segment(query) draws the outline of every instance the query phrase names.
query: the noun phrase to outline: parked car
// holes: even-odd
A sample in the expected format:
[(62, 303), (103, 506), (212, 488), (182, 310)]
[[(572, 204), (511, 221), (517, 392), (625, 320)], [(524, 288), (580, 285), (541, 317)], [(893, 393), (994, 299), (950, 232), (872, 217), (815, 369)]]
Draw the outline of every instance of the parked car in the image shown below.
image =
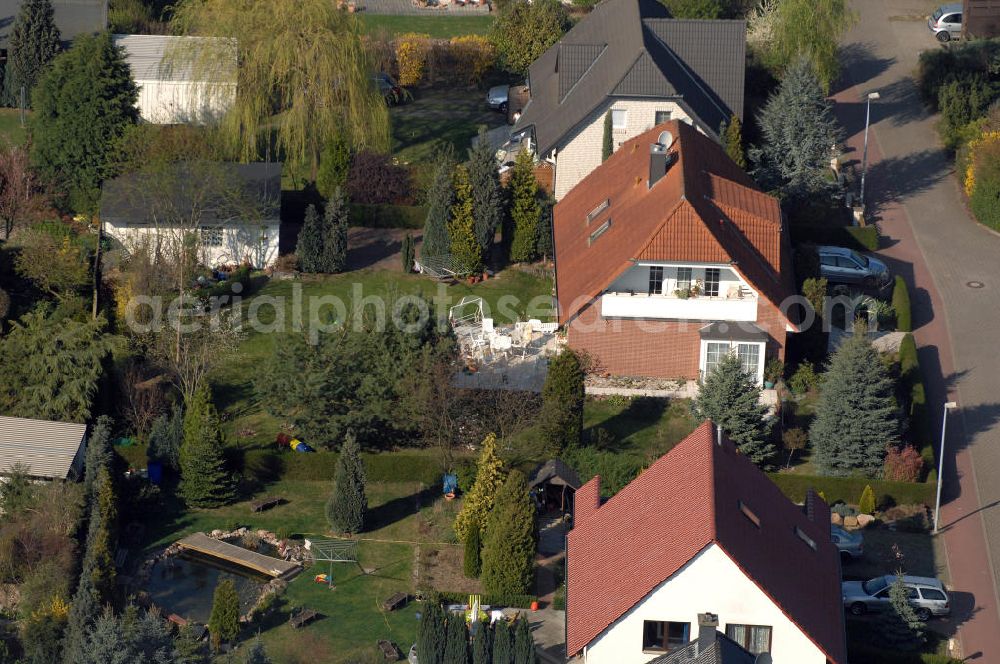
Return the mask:
[(831, 523), (831, 539), (838, 549), (843, 562), (848, 562), (859, 559), (863, 556), (863, 535), (859, 532), (851, 532)]
[(940, 42), (947, 42), (954, 38), (960, 38), (962, 31), (962, 15), (963, 7), (962, 3), (953, 3), (939, 7), (933, 12), (928, 21), (928, 27), (930, 30)]
[(887, 267), (883, 262), (873, 257), (866, 256), (850, 249), (831, 246), (821, 246), (816, 249), (819, 257), (821, 276), (825, 278), (832, 283), (855, 283), (870, 287), (882, 288), (888, 285), (892, 279)]
[[(842, 597), (844, 606), (856, 617), (869, 612), (881, 611), (888, 607), (890, 587), (895, 581), (895, 575), (884, 575), (865, 581), (842, 581)], [(926, 622), (931, 616), (941, 616), (950, 614), (949, 597), (943, 585), (939, 580), (930, 577), (902, 576), (903, 582), (907, 590), (909, 601), (915, 607), (918, 617)]]
[(388, 74), (384, 72), (380, 72), (372, 75), (372, 79), (383, 98), (388, 106), (393, 106), (404, 102), (407, 96), (406, 90), (401, 86)]
[(486, 101), (489, 108), (496, 110), (502, 113), (506, 114), (508, 110), (510, 85), (500, 85), (492, 87), (488, 90)]

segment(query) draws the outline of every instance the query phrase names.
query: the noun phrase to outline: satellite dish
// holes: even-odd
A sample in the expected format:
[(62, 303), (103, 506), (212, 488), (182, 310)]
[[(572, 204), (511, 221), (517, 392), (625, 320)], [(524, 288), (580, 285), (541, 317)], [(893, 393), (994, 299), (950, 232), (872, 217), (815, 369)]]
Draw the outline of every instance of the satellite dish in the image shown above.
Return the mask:
[(661, 145), (666, 149), (670, 148), (674, 140), (673, 134), (669, 131), (664, 131), (659, 134), (657, 142)]

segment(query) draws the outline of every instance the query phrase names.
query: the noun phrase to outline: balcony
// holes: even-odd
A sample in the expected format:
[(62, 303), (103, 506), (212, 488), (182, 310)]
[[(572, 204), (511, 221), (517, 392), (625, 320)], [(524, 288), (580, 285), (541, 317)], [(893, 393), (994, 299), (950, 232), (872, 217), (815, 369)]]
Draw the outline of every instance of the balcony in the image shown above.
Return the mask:
[(630, 318), (752, 322), (757, 320), (757, 297), (751, 294), (745, 294), (741, 297), (712, 297), (700, 296), (683, 299), (672, 295), (620, 292), (606, 292), (601, 297), (601, 315), (606, 318)]

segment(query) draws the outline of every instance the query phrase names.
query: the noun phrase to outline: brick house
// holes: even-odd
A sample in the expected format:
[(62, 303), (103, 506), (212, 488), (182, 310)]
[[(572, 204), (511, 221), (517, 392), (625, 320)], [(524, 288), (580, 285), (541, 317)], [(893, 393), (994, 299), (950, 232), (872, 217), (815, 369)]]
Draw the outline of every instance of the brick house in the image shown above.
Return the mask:
[(667, 120), (682, 120), (715, 138), (723, 121), (743, 116), (745, 60), (745, 22), (741, 20), (674, 20), (658, 0), (605, 0), (533, 63), (529, 70), (530, 97), (517, 120), (513, 133), (527, 135), (539, 158), (554, 165), (554, 196), (558, 201), (602, 162), (605, 117), (610, 113), (614, 147)]
[(830, 537), (830, 508), (810, 490), (804, 508), (795, 505), (727, 439), (715, 437), (712, 422), (706, 422), (605, 503), (600, 500), (600, 477), (595, 477), (576, 492), (573, 529), (567, 537), (566, 655), (580, 656), (584, 664), (641, 664), (681, 648), (689, 648), (708, 611), (723, 635), (754, 655), (769, 652), (775, 664), (847, 664), (844, 613), (841, 602), (839, 554)]
[(698, 379), (731, 351), (743, 360), (745, 368), (762, 382), (764, 365), (769, 357), (783, 358), (787, 333), (797, 329), (788, 315), (793, 288), (788, 235), (777, 199), (760, 192), (717, 143), (685, 123), (671, 121), (631, 139), (554, 207), (554, 236), (558, 314), (571, 348), (590, 354), (600, 368), (614, 375)]

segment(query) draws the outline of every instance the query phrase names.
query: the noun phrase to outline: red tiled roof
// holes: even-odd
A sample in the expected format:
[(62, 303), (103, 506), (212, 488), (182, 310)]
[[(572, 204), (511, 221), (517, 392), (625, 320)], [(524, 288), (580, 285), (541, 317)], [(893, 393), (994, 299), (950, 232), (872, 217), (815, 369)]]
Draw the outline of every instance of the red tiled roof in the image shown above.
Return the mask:
[[(755, 189), (750, 177), (732, 161), (718, 144), (683, 122), (672, 121), (656, 127), (623, 144), (606, 162), (589, 174), (556, 205), (554, 213), (554, 240), (556, 257), (559, 322), (564, 324), (586, 306), (636, 260), (680, 261), (730, 263), (750, 285), (777, 306), (792, 292), (787, 231), (783, 227), (778, 200)], [(662, 179), (649, 189), (649, 149), (663, 130), (668, 130), (676, 137), (671, 150), (676, 159)], [(612, 226), (590, 245), (589, 234), (610, 218)], [(608, 208), (587, 224), (587, 215), (605, 200), (611, 201)]]
[[(717, 445), (711, 422), (706, 422), (603, 505), (598, 507), (599, 476), (587, 483), (576, 494), (575, 526), (568, 536), (567, 565), (567, 654), (576, 654), (710, 544), (716, 543), (734, 562), (834, 664), (847, 664), (837, 549), (829, 538), (829, 510), (815, 498), (813, 520), (784, 496), (772, 482), (727, 440)], [(797, 526), (817, 543), (815, 552), (794, 534)], [(740, 500), (759, 517), (759, 529), (739, 509)]]

